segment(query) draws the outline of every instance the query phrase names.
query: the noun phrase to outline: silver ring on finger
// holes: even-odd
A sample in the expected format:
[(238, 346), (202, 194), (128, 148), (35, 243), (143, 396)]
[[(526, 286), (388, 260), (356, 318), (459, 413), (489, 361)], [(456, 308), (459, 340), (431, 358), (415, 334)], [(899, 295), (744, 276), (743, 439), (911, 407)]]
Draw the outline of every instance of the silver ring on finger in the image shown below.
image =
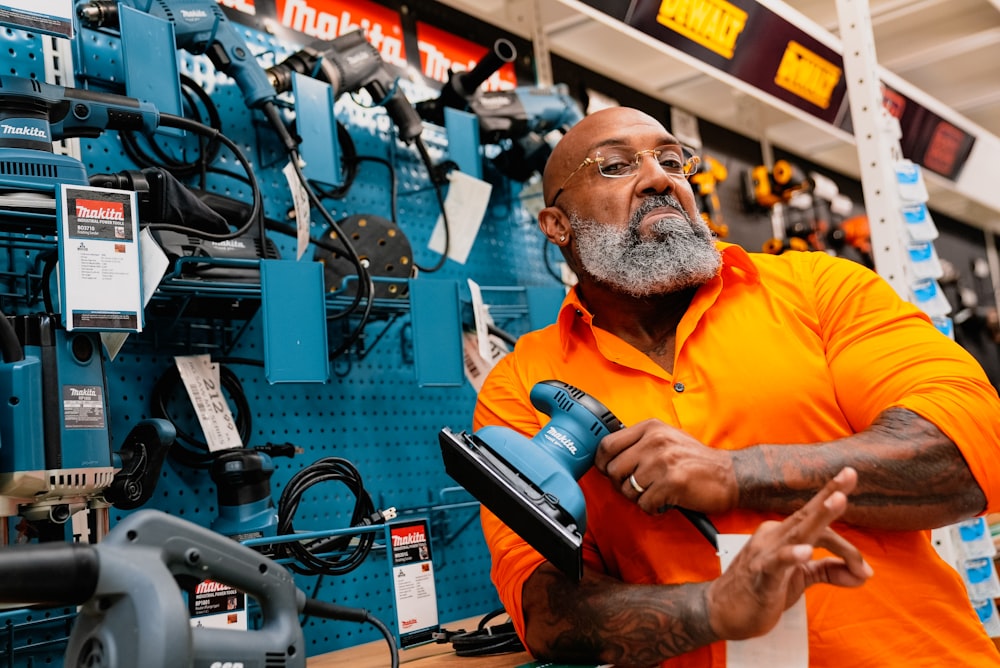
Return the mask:
[(638, 483), (633, 473), (628, 476), (628, 481), (634, 490), (640, 495), (644, 493), (646, 489)]

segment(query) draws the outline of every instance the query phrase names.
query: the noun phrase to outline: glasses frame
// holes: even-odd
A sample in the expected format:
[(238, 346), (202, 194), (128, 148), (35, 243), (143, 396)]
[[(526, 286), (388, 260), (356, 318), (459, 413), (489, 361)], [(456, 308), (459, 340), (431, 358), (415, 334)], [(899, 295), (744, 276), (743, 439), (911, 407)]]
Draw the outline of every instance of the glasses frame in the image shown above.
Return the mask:
[[(619, 179), (630, 178), (638, 174), (642, 157), (648, 154), (658, 158), (659, 149), (669, 145), (663, 145), (654, 148), (638, 151), (634, 154), (633, 158), (636, 169), (628, 174), (609, 175), (600, 171), (600, 164), (605, 159), (598, 151), (595, 157), (586, 157), (577, 168), (570, 173), (556, 192), (549, 206), (555, 206), (558, 199), (571, 179), (581, 170), (591, 164), (597, 164), (599, 172), (603, 178)], [(673, 176), (683, 176), (687, 178), (694, 174), (700, 162), (700, 157), (692, 155), (681, 165), (681, 171), (677, 172), (659, 166), (666, 173)]]

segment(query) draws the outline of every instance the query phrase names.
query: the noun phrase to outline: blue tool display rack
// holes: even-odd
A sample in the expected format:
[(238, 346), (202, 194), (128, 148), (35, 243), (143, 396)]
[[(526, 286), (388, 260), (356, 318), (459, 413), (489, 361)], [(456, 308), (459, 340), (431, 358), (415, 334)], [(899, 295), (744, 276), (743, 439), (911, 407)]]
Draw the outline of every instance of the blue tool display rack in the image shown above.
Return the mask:
[[(469, 429), (476, 393), (467, 382), (453, 387), (420, 387), (416, 379), (409, 314), (405, 298), (370, 323), (358, 344), (334, 362), (328, 384), (269, 384), (260, 365), (223, 361), (239, 378), (251, 411), (252, 431), (247, 446), (290, 442), (302, 450), (291, 459), (277, 457), (271, 484), (275, 502), (291, 475), (324, 456), (344, 457), (357, 467), (377, 507), (430, 518), (439, 615), (442, 624), (490, 611), (500, 605), (489, 579), (489, 559), (478, 525), (478, 505), (444, 473), (437, 438), (440, 428)], [(260, 313), (246, 322), (205, 321), (164, 323), (150, 318), (143, 333), (131, 335), (121, 352), (106, 364), (110, 426), (114, 450), (137, 422), (151, 416), (150, 397), (155, 383), (173, 363), (173, 355), (209, 353), (215, 358), (262, 361)], [(448, 261), (439, 272), (415, 280), (451, 280), (467, 295), (466, 279), (506, 289), (528, 286), (560, 287), (545, 266), (545, 246), (529, 208), (531, 196), (518, 184), (489, 171), (487, 177), (493, 185), (491, 204), (467, 263)], [(398, 192), (398, 224), (411, 243), (417, 265), (433, 266), (440, 256), (426, 248), (441, 209), (415, 148), (399, 142), (383, 107), (368, 107), (346, 94), (337, 101), (336, 116), (348, 130), (359, 154), (387, 160), (394, 167)], [(221, 114), (224, 134), (241, 146), (255, 168), (263, 193), (267, 217), (286, 222), (293, 203), (282, 170), (287, 159), (261, 115), (248, 111), (234, 82), (217, 73), (205, 57), (181, 54), (181, 71), (205, 87)], [(366, 609), (392, 627), (394, 619), (391, 574), (380, 536), (376, 548), (360, 568), (342, 577), (295, 576), (308, 596)], [(0, 642), (0, 662), (20, 666), (59, 662), (71, 610), (4, 612), (5, 637)], [(6, 313), (41, 311), (39, 257), (55, 240), (20, 235), (0, 232), (0, 305)], [(147, 505), (205, 526), (217, 516), (216, 489), (206, 470), (190, 469), (168, 457), (153, 497)], [(73, 46), (79, 59), (76, 86), (119, 92), (120, 44), (114, 35), (81, 29)], [(392, 218), (389, 171), (382, 163), (362, 162), (351, 190), (342, 199), (325, 201), (336, 221), (358, 212)], [(348, 528), (355, 496), (338, 483), (322, 483), (304, 494), (294, 525), (298, 532)], [(45, 80), (42, 36), (13, 29), (0, 30), (2, 72), (16, 76)], [(372, 627), (313, 618), (304, 627), (310, 656), (380, 638)], [(80, 140), (80, 156), (90, 175), (134, 168), (115, 132), (107, 132), (98, 138)], [(247, 41), (266, 66), (298, 47), (245, 27)], [(530, 328), (518, 289), (500, 299), (513, 302), (498, 309), (498, 325), (517, 335)], [(247, 185), (225, 175), (209, 174), (204, 188), (248, 203)], [(426, 124), (423, 137), (435, 161), (448, 158), (444, 130)], [(283, 258), (295, 257), (295, 239), (270, 233)], [(173, 418), (185, 429), (196, 430), (192, 411), (181, 408)], [(405, 88), (412, 102), (437, 95), (433, 89)], [(187, 140), (167, 138), (158, 141), (169, 150), (178, 150)], [(237, 174), (241, 167), (223, 151), (222, 167)], [(440, 318), (470, 317), (471, 313), (455, 313), (443, 304)], [(321, 237), (325, 226), (314, 212), (312, 234)], [(330, 328), (330, 349), (339, 344), (340, 329)], [(111, 508), (111, 528), (126, 514)]]

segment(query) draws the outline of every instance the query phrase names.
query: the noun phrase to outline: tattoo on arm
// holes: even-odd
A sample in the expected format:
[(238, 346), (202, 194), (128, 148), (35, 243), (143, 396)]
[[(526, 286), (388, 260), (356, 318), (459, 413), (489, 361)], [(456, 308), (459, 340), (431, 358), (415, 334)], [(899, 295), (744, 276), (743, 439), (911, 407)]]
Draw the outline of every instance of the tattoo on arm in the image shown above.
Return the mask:
[(908, 409), (894, 408), (883, 412), (867, 430), (843, 439), (820, 444), (796, 445), (758, 445), (735, 453), (733, 461), (740, 490), (740, 507), (787, 513), (799, 508), (828, 480), (845, 466), (850, 465), (859, 472), (859, 485), (851, 497), (845, 521), (867, 526), (900, 529), (925, 529), (948, 524), (981, 512), (985, 506), (986, 499), (956, 445), (933, 424)]
[(524, 594), (529, 645), (535, 655), (546, 659), (571, 662), (599, 661), (621, 665), (651, 665), (719, 640), (709, 627), (707, 605), (705, 600), (706, 584), (665, 585), (658, 586), (624, 584), (619, 581), (589, 573), (579, 582), (572, 582), (552, 567), (543, 564), (527, 581)]

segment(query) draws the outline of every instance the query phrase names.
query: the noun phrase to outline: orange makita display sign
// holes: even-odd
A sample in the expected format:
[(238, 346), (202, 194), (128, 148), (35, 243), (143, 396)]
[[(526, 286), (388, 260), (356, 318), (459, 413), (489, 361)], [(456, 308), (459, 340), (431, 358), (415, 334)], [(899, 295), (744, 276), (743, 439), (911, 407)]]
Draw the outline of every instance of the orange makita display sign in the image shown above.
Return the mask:
[(384, 62), (397, 66), (405, 66), (407, 62), (401, 20), (396, 11), (367, 0), (275, 0), (277, 18), (284, 27), (319, 39), (330, 40), (358, 29), (362, 30), (370, 43), (377, 48)]
[[(442, 82), (448, 81), (449, 70), (460, 71), (470, 71), (486, 52), (486, 47), (480, 45), (424, 22), (418, 21), (416, 25), (422, 74), (427, 78)], [(516, 74), (512, 63), (507, 63), (483, 83), (483, 90), (503, 90), (517, 87)]]

